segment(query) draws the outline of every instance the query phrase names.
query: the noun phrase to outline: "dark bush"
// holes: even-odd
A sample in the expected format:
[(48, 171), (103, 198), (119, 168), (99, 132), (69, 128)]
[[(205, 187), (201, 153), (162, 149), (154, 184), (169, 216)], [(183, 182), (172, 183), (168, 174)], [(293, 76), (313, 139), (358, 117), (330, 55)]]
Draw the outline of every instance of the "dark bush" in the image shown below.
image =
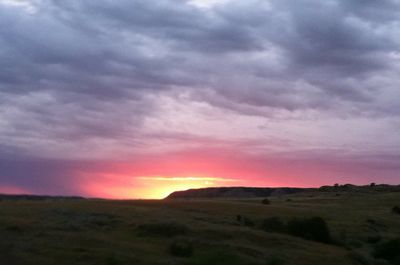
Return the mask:
[(373, 264), (376, 265), (390, 265), (392, 264), (387, 261), (382, 259), (377, 259), (379, 260), (375, 260)]
[(141, 236), (147, 236), (147, 235), (151, 236), (172, 237), (172, 236), (183, 235), (187, 233), (188, 229), (186, 225), (175, 223), (150, 223), (148, 224), (144, 224), (137, 226), (137, 230)]
[(382, 239), (380, 235), (370, 235), (372, 236), (368, 236), (366, 239), (366, 242), (371, 244), (375, 244), (381, 241), (381, 239)]
[(241, 215), (237, 215), (236, 218), (236, 219), (239, 223), (240, 221), (241, 223), (242, 217)]
[(12, 225), (5, 227), (5, 230), (9, 232), (23, 232), (24, 229), (20, 226), (16, 225)]
[(192, 256), (193, 252), (193, 246), (191, 242), (187, 240), (183, 239), (182, 239), (172, 242), (169, 248), (169, 251), (172, 255), (180, 257), (188, 257)]
[(284, 261), (279, 257), (275, 255), (271, 255), (273, 256), (268, 257), (265, 264), (268, 265), (283, 265), (284, 263)]
[(116, 265), (120, 264), (114, 254), (109, 256), (106, 259), (106, 265)]
[(306, 239), (324, 243), (331, 243), (331, 238), (329, 229), (324, 219), (320, 217), (314, 217), (307, 219), (300, 219), (294, 218), (288, 222), (287, 227), (289, 234)]
[(216, 249), (212, 251), (207, 251), (207, 252), (195, 258), (191, 258), (190, 261), (188, 261), (187, 265), (241, 265), (246, 264), (240, 257), (237, 253), (230, 250)]
[(374, 250), (373, 256), (376, 258), (381, 258), (387, 260), (391, 262), (397, 262), (394, 264), (400, 264), (400, 238), (396, 238), (398, 239), (393, 239), (385, 242), (376, 246)]
[(269, 205), (271, 203), (269, 199), (266, 198), (262, 200), (262, 204)]
[(278, 217), (269, 217), (271, 218), (264, 219), (262, 223), (262, 228), (264, 231), (271, 232), (281, 232), (285, 231), (285, 225), (283, 221)]
[(359, 248), (363, 247), (363, 242), (359, 240), (354, 239), (350, 239), (347, 243), (347, 244), (350, 249)]
[(250, 218), (244, 217), (243, 218), (243, 224), (246, 226), (252, 227), (256, 225), (255, 224)]
[(352, 263), (352, 264), (357, 265), (369, 265), (371, 264), (367, 257), (360, 253), (355, 251), (352, 251), (348, 253), (348, 257), (351, 259)]
[(400, 207), (398, 206), (394, 206), (392, 209), (392, 213), (396, 214), (400, 214)]

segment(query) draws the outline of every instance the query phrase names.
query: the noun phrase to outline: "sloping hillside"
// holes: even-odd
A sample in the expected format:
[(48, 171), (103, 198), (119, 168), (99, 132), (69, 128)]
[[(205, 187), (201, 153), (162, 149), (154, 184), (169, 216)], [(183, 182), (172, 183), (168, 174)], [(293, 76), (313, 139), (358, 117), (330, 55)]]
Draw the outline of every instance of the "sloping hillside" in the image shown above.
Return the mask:
[(184, 191), (177, 191), (172, 193), (167, 197), (168, 199), (189, 198), (243, 198), (262, 197), (266, 197), (274, 195), (282, 195), (315, 190), (308, 188), (290, 188), (288, 187), (270, 188), (240, 187), (214, 187), (212, 188), (192, 189)]

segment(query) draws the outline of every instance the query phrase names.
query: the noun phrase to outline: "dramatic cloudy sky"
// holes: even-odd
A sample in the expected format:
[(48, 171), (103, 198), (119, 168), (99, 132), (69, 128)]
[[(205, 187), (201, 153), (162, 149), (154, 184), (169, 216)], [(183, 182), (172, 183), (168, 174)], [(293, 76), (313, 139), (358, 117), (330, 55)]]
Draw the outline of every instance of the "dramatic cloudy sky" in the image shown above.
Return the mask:
[(161, 197), (176, 189), (209, 186), (315, 186), (337, 183), (400, 183), (400, 0), (183, 0), (91, 0), (0, 0), (0, 193), (62, 194), (120, 198)]

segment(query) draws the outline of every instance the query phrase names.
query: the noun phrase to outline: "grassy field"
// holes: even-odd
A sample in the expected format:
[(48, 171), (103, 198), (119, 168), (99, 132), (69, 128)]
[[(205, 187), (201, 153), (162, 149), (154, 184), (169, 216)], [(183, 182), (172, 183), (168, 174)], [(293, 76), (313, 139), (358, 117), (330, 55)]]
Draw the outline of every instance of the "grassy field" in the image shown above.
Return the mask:
[[(389, 240), (400, 236), (400, 215), (391, 211), (393, 207), (400, 204), (400, 192), (357, 193), (311, 192), (269, 198), (271, 203), (267, 205), (261, 203), (261, 199), (237, 200), (233, 199), (195, 200), (114, 201), (110, 200), (56, 200), (34, 201), (29, 200), (11, 201), (6, 200), (0, 201), (0, 265), (45, 265), (49, 264), (68, 265), (81, 264), (116, 265), (125, 264), (164, 265), (185, 264), (189, 265), (238, 264), (271, 265), (288, 264), (308, 265), (367, 264), (398, 264), (396, 260), (389, 261), (373, 258), (374, 249)], [(310, 218), (315, 216), (322, 217), (328, 225), (333, 241), (329, 243), (321, 243), (295, 236), (283, 231), (277, 232), (265, 232), (262, 226), (264, 218), (278, 217), (285, 223), (293, 218)]]

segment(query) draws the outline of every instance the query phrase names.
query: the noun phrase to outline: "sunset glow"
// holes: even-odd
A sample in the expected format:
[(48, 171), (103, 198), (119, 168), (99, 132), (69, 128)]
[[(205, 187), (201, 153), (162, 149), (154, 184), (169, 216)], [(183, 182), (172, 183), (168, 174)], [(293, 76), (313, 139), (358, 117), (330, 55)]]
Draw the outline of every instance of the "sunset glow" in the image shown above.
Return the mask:
[[(114, 175), (112, 176), (108, 176), (108, 178), (104, 178), (104, 182), (100, 182), (85, 184), (84, 188), (87, 189), (84, 193), (94, 197), (97, 196), (118, 199), (143, 198), (141, 199), (161, 199), (166, 197), (171, 193), (178, 190), (185, 190), (197, 188), (225, 186), (232, 186), (232, 182), (240, 185), (241, 181), (234, 179), (229, 179), (210, 177), (189, 176), (183, 177), (148, 176), (142, 177), (118, 176)], [(113, 179), (125, 179), (125, 183), (115, 183)]]

